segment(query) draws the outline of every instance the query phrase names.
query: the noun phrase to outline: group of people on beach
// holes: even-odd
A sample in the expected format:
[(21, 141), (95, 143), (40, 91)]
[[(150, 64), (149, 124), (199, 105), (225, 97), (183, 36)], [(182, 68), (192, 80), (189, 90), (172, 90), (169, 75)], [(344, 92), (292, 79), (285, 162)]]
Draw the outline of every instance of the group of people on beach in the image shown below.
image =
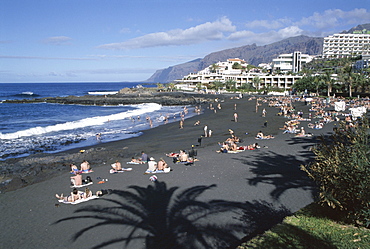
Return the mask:
[(73, 189), (71, 193), (65, 197), (62, 193), (61, 195), (55, 194), (56, 198), (65, 202), (72, 203), (78, 200), (86, 199), (90, 197), (92, 197), (93, 193), (90, 189), (86, 187), (84, 191), (80, 191), (76, 189), (79, 188), (85, 185), (87, 185), (92, 184), (92, 180), (90, 176), (88, 176), (84, 180), (82, 176), (83, 173), (87, 174), (88, 173), (93, 172), (91, 168), (89, 163), (85, 160), (83, 160), (83, 161), (80, 165), (80, 169), (73, 163), (70, 164), (70, 173), (73, 174), (70, 178)]

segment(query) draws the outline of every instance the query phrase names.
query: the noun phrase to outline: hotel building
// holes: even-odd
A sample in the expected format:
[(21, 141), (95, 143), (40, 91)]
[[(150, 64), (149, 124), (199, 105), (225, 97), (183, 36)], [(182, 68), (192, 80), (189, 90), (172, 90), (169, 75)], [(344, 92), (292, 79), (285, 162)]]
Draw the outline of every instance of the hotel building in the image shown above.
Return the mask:
[(293, 52), (295, 53), (284, 54), (280, 54), (277, 59), (273, 59), (272, 64), (273, 71), (289, 72), (298, 73), (300, 70), (301, 72), (302, 64), (308, 63), (312, 61), (314, 57), (307, 54), (303, 54), (298, 51)]
[(324, 38), (323, 53), (323, 58), (340, 58), (350, 56), (362, 55), (364, 51), (369, 49), (370, 43), (370, 32), (365, 30), (360, 33), (346, 34), (335, 34)]

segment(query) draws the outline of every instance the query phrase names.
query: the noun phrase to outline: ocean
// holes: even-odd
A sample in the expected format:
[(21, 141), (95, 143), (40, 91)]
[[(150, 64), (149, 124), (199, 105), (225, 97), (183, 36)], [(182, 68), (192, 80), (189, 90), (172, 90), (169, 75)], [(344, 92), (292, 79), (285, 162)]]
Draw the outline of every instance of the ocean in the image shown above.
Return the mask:
[[(81, 96), (89, 94), (102, 94), (102, 92), (116, 92), (126, 87), (136, 87), (139, 83), (121, 82), (123, 83), (0, 83), (0, 161), (10, 158), (23, 157), (38, 153), (53, 153), (103, 143), (119, 140), (141, 135), (140, 131), (152, 128), (147, 120), (148, 116), (153, 122), (153, 127), (164, 124), (164, 117), (169, 116), (169, 122), (178, 121), (183, 110), (184, 106), (163, 106), (153, 103), (134, 105), (110, 106), (97, 106), (69, 105), (42, 103), (26, 104), (15, 104), (3, 103), (2, 100), (66, 96)], [(193, 107), (187, 106), (189, 111), (185, 119), (195, 115)]]

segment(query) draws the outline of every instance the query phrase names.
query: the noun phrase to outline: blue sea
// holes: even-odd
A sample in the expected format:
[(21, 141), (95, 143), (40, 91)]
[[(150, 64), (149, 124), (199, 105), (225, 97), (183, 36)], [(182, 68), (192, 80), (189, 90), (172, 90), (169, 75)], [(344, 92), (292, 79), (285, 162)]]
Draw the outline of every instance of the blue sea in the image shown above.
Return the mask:
[[(130, 83), (124, 82), (121, 83), (0, 83), (0, 160), (17, 157), (22, 157), (38, 153), (53, 153), (75, 148), (80, 148), (101, 143), (125, 139), (140, 135), (142, 130), (150, 129), (149, 122), (145, 119), (149, 117), (153, 122), (153, 127), (164, 124), (164, 117), (168, 115), (170, 123), (176, 121), (183, 110), (184, 106), (163, 106), (154, 103), (134, 105), (110, 106), (97, 106), (69, 105), (42, 103), (26, 104), (15, 104), (3, 103), (2, 100), (64, 96), (81, 96), (89, 94), (102, 94), (102, 92), (116, 92), (126, 87), (135, 87), (140, 83)], [(188, 118), (194, 115), (194, 108), (188, 106), (189, 113), (185, 116)], [(100, 139), (95, 135), (101, 134)]]

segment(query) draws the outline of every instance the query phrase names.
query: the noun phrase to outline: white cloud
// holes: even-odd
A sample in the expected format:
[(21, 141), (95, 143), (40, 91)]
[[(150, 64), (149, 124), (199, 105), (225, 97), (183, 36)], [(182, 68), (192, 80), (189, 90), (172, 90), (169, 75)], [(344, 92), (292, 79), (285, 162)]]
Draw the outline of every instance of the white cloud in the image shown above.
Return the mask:
[(148, 34), (140, 37), (134, 38), (124, 42), (107, 44), (101, 45), (97, 48), (110, 49), (132, 49), (154, 47), (165, 46), (178, 45), (185, 45), (199, 43), (204, 41), (215, 40), (219, 40), (225, 38), (224, 33), (229, 32), (233, 32), (237, 29), (228, 18), (224, 17), (214, 22), (207, 22), (185, 30), (181, 29), (177, 29), (164, 32), (160, 32)]
[(276, 29), (284, 27), (292, 24), (292, 22), (291, 20), (287, 18), (282, 18), (284, 19), (270, 20), (255, 20), (251, 22), (248, 22), (244, 25), (248, 28), (252, 28), (251, 29), (260, 27), (268, 29)]
[[(287, 18), (283, 18), (274, 20), (257, 20), (244, 24), (249, 30), (242, 30), (232, 33), (228, 38), (229, 40), (236, 41), (243, 41), (243, 43), (255, 43), (259, 45), (267, 44), (273, 42), (287, 38), (304, 34), (312, 36), (326, 36), (335, 32), (340, 32), (339, 27), (343, 27), (343, 25), (356, 25), (370, 22), (370, 12), (363, 8), (361, 9), (354, 9), (349, 11), (345, 11), (338, 9), (330, 9), (320, 13), (316, 12), (308, 17), (304, 17), (297, 21), (292, 20)], [(262, 33), (257, 33), (251, 30), (256, 28), (265, 28), (270, 31)]]
[(65, 36), (56, 36), (54, 37), (50, 37), (43, 40), (43, 43), (53, 45), (70, 45), (71, 43), (72, 38)]
[(302, 26), (311, 26), (315, 28), (322, 29), (334, 28), (340, 25), (347, 24), (361, 24), (366, 23), (370, 21), (370, 13), (365, 9), (356, 9), (358, 8), (349, 11), (345, 11), (338, 9), (331, 9), (327, 10), (322, 13), (315, 12), (312, 16), (303, 18), (295, 24), (297, 25)]
[(255, 43), (259, 45), (263, 45), (277, 41), (287, 38), (296, 36), (301, 35), (303, 34), (303, 30), (296, 26), (290, 26), (285, 28), (284, 28), (277, 31), (272, 31), (261, 33), (255, 33), (251, 31), (243, 31), (235, 32), (228, 37), (229, 40), (238, 41), (243, 41), (244, 45), (246, 43)]

